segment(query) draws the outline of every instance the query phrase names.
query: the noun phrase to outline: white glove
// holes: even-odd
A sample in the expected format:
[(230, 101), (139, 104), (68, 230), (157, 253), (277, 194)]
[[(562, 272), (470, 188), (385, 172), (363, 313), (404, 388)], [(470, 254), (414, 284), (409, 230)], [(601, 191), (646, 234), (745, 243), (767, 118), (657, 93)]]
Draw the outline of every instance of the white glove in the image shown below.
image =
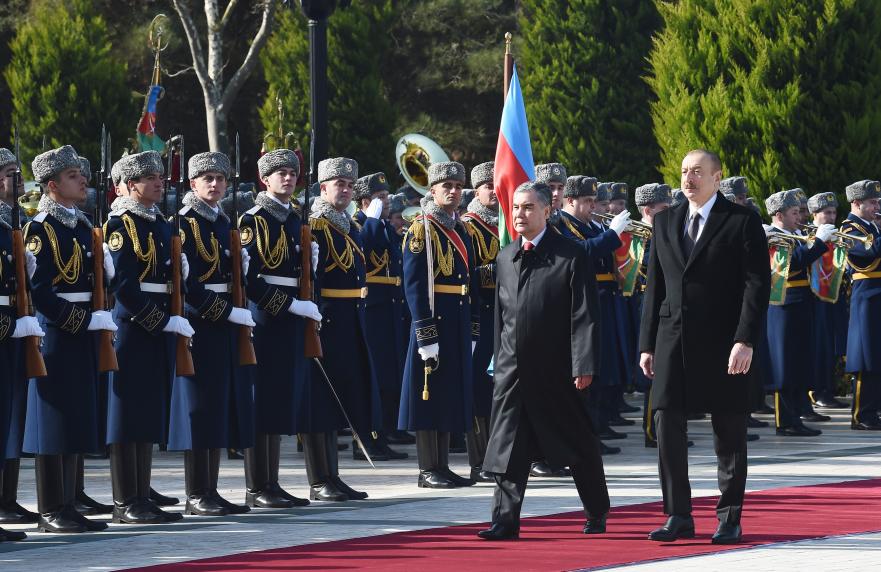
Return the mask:
[(471, 351), (473, 357), (477, 342), (476, 341), (472, 341), (471, 344)]
[(40, 326), (36, 317), (30, 316), (25, 316), (17, 319), (15, 329), (11, 337), (14, 338), (19, 338), (33, 336), (43, 337), (45, 334)]
[(188, 279), (190, 267), (189, 266), (188, 259), (185, 253), (181, 252), (181, 277), (184, 282)]
[(25, 250), (25, 258), (26, 268), (27, 274), (29, 279), (32, 279), (34, 274), (36, 270), (36, 258), (34, 254), (29, 250)]
[(613, 218), (610, 223), (610, 229), (614, 231), (619, 237), (623, 233), (630, 222), (630, 213), (628, 210), (624, 210)]
[(288, 309), (289, 313), (321, 322), (322, 317), (316, 304), (310, 300), (302, 300), (294, 299)]
[(105, 281), (112, 281), (115, 275), (115, 269), (109, 247), (106, 243), (102, 243), (102, 247), (104, 255), (103, 261), (104, 267), (104, 277)]
[(119, 329), (114, 322), (110, 313), (106, 311), (94, 311), (91, 315), (90, 321), (87, 328), (88, 331), (107, 330), (113, 332), (117, 331)]
[(418, 348), (418, 352), (423, 361), (427, 361), (430, 359), (434, 359), (436, 360), (439, 354), (439, 343), (434, 343), (427, 346)]
[(311, 250), (312, 270), (314, 273), (317, 269), (320, 249), (318, 243), (313, 241), (311, 244)]
[(365, 215), (369, 218), (378, 219), (380, 218), (383, 206), (383, 201), (379, 198), (374, 198), (369, 205), (365, 211)]
[(256, 325), (249, 309), (243, 308), (235, 308), (233, 308), (228, 318), (228, 321), (239, 325), (252, 327)]
[(828, 242), (832, 238), (835, 231), (834, 225), (830, 224), (820, 224), (816, 231), (816, 238), (823, 242)]
[(192, 337), (195, 332), (188, 320), (186, 318), (179, 316), (171, 316), (167, 324), (163, 329), (164, 332), (174, 333), (186, 337)]
[(242, 276), (246, 276), (249, 268), (250, 256), (248, 252), (245, 248), (241, 248), (242, 268)]

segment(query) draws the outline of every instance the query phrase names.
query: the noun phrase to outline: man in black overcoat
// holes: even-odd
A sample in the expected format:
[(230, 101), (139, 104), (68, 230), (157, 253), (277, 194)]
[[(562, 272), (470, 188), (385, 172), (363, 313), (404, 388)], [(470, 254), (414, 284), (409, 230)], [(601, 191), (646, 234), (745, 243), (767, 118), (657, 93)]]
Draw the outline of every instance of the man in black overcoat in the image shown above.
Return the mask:
[(512, 213), (515, 230), (522, 236), (502, 250), (497, 259), (494, 389), (491, 419), (491, 431), (483, 468), (496, 479), (491, 528), (480, 532), (479, 536), (488, 540), (505, 540), (519, 537), (520, 514), (531, 461), (544, 458), (554, 466), (569, 466), (587, 517), (585, 534), (605, 532), (606, 516), (610, 506), (598, 441), (577, 393), (590, 385), (598, 367), (600, 326), (597, 290), (590, 262), (582, 247), (547, 227), (551, 201), (550, 189), (543, 183), (527, 182), (514, 192)]
[(766, 240), (759, 216), (747, 208), (726, 200), (719, 192), (722, 165), (717, 155), (704, 150), (690, 151), (682, 161), (681, 186), (688, 201), (655, 215), (640, 336), (640, 366), (652, 382), (659, 455), (659, 471), (667, 523), (649, 535), (650, 540), (665, 541), (694, 537), (687, 453), (686, 416), (690, 413), (711, 412), (721, 496), (716, 509), (720, 523), (712, 543), (731, 544), (741, 541), (740, 521), (747, 473), (746, 433), (753, 348), (760, 340), (770, 295), (770, 273)]

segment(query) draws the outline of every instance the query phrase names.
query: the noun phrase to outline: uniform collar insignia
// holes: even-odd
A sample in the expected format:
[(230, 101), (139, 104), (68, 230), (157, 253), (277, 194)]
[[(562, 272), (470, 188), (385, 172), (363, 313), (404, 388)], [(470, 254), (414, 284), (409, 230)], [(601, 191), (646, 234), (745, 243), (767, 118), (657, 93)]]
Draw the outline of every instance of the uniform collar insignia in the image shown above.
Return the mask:
[(154, 209), (148, 209), (131, 197), (122, 196), (117, 198), (111, 205), (111, 214), (119, 215), (127, 211), (133, 214), (151, 222), (155, 222), (158, 212)]
[(476, 196), (468, 205), (467, 212), (475, 214), (488, 224), (495, 226), (498, 226), (498, 212), (493, 211), (481, 203)]
[(79, 221), (86, 225), (91, 227), (91, 223), (82, 211), (75, 207), (74, 213), (63, 207), (47, 195), (43, 195), (38, 204), (38, 212), (44, 212), (51, 216), (70, 229), (74, 229)]
[(319, 218), (324, 217), (336, 228), (344, 234), (348, 235), (351, 227), (352, 222), (347, 213), (338, 211), (329, 203), (320, 196), (314, 201), (310, 218)]
[(209, 206), (195, 195), (194, 192), (190, 191), (184, 195), (182, 202), (185, 206), (189, 206), (198, 214), (211, 222), (215, 222), (219, 216), (229, 221), (229, 219), (225, 212), (220, 208), (216, 211)]
[(437, 222), (449, 230), (454, 230), (457, 220), (435, 204), (431, 196), (426, 196), (421, 199), (421, 205), (425, 213), (429, 215)]
[(290, 214), (298, 212), (294, 203), (290, 203), (290, 208), (286, 208), (271, 197), (267, 195), (266, 191), (261, 191), (256, 197), (254, 202), (269, 212), (270, 215), (281, 223), (285, 222)]

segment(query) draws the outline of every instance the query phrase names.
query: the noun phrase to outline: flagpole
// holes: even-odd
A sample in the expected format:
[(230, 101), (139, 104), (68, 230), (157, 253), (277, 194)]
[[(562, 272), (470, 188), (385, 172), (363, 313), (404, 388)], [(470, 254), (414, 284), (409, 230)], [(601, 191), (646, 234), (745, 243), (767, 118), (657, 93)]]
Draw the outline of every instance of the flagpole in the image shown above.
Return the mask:
[(503, 102), (507, 97), (508, 91), (513, 73), (514, 59), (511, 49), (513, 36), (510, 32), (506, 32), (505, 37), (504, 73)]

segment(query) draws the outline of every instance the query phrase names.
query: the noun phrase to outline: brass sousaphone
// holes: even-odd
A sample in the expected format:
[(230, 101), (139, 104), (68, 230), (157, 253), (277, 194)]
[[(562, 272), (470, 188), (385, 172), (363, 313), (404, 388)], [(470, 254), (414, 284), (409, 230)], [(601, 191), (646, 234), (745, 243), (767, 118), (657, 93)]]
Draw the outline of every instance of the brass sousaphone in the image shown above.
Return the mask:
[(416, 133), (411, 133), (401, 137), (396, 146), (396, 158), (398, 167), (405, 180), (423, 196), (428, 192), (428, 169), (431, 164), (450, 161), (449, 157), (438, 144), (426, 136)]

